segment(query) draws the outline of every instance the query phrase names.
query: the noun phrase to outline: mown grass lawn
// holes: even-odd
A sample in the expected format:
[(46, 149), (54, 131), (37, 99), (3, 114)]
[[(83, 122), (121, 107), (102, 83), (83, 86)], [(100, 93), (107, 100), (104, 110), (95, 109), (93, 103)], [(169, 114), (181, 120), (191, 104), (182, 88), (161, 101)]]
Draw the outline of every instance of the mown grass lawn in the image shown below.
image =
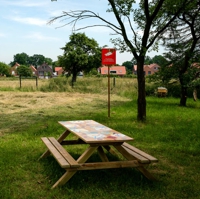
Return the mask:
[[(111, 117), (107, 118), (107, 97), (106, 93), (101, 94), (89, 93), (80, 93), (58, 92), (45, 93), (38, 91), (31, 92), (9, 91), (1, 91), (0, 94), (0, 168), (0, 198), (5, 199), (35, 198), (86, 199), (148, 199), (180, 199), (185, 198), (198, 199), (200, 194), (199, 190), (200, 184), (200, 170), (199, 166), (200, 158), (200, 129), (199, 116), (200, 106), (199, 102), (194, 102), (188, 98), (187, 107), (178, 107), (179, 99), (166, 97), (168, 98), (147, 97), (147, 121), (144, 123), (137, 122), (136, 117), (137, 113), (136, 96), (131, 99), (112, 94), (111, 99)], [(37, 161), (39, 157), (46, 149), (40, 138), (44, 136), (52, 136), (57, 137), (65, 130), (56, 122), (60, 120), (76, 120), (79, 119), (92, 119), (119, 131), (134, 138), (133, 145), (158, 158), (159, 162), (151, 165), (147, 168), (157, 179), (158, 181), (152, 182), (143, 177), (137, 170), (128, 168), (124, 169), (97, 170), (91, 171), (81, 171), (72, 177), (68, 183), (61, 187), (51, 190), (51, 186), (56, 182), (65, 171), (61, 168), (52, 156)], [(82, 149), (81, 145), (75, 148), (70, 146), (69, 151), (76, 157)]]

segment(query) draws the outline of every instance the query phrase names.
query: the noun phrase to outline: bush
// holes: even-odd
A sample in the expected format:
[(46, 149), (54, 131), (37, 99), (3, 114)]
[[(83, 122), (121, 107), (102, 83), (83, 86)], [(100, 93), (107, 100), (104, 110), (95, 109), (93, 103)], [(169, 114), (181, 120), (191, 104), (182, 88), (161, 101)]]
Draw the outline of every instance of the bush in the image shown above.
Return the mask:
[(168, 90), (168, 96), (179, 98), (181, 93), (181, 89), (180, 84), (169, 84), (167, 88)]
[(68, 78), (64, 77), (59, 77), (55, 78), (51, 78), (49, 81), (49, 84), (41, 87), (41, 91), (47, 92), (48, 91), (63, 92), (71, 89), (70, 82), (70, 80)]
[(30, 68), (29, 67), (24, 65), (20, 65), (17, 69), (17, 71), (18, 75), (26, 77), (31, 77), (32, 76), (32, 72)]
[(146, 84), (146, 96), (152, 96), (156, 95), (157, 87), (157, 85), (155, 84)]
[[(181, 94), (181, 88), (180, 84), (170, 84), (172, 85), (168, 85), (167, 90), (168, 88), (168, 96), (174, 97), (176, 98), (180, 98)], [(189, 98), (193, 98), (193, 93), (194, 89), (193, 87), (189, 87), (188, 89), (187, 87), (187, 97)], [(197, 96), (200, 100), (200, 88), (197, 88)]]

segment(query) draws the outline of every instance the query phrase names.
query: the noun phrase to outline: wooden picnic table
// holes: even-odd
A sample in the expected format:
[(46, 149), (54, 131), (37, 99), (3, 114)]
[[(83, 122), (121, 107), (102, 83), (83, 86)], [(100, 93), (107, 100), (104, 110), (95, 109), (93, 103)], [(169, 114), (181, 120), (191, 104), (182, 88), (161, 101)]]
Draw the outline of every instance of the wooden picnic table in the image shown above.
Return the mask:
[[(128, 141), (132, 141), (134, 139), (130, 137), (112, 129), (97, 122), (93, 120), (78, 120), (74, 121), (58, 121), (66, 129), (64, 132), (57, 140), (53, 137), (43, 137), (41, 138), (45, 145), (47, 146), (48, 150), (43, 153), (40, 158), (42, 158), (52, 154), (62, 168), (64, 168), (66, 171), (63, 175), (52, 187), (53, 188), (64, 184), (79, 170), (89, 170), (102, 169), (117, 168), (134, 167), (138, 169), (143, 175), (149, 179), (154, 180), (155, 178), (146, 170), (145, 166), (153, 162), (157, 162), (158, 160), (152, 156), (127, 143)], [(88, 145), (87, 149), (83, 152), (76, 161), (72, 156), (62, 145), (76, 145), (78, 144), (86, 144)], [(102, 162), (88, 162), (88, 160), (95, 151), (97, 151), (100, 157)], [(111, 161), (108, 159), (107, 152), (119, 157), (119, 153), (124, 157), (123, 160), (119, 159), (118, 157), (116, 161)], [(66, 139), (72, 133), (78, 138), (74, 140)]]

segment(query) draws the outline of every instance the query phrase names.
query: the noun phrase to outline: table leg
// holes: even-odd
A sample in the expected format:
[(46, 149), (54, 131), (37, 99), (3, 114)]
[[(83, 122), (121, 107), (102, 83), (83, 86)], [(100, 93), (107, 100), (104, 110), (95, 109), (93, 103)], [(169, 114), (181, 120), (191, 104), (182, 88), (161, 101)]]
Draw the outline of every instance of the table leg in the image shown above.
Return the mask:
[[(67, 130), (56, 140), (60, 143), (70, 134), (70, 131)], [(50, 155), (50, 152), (51, 151), (47, 150), (40, 156), (39, 161), (41, 158), (48, 157), (46, 156)]]
[(69, 130), (67, 130), (56, 140), (60, 143), (71, 133)]
[(118, 154), (108, 145), (104, 145), (106, 146), (103, 146), (107, 151), (113, 155), (118, 157)]
[(100, 157), (103, 162), (108, 162), (109, 161), (102, 147), (100, 145), (97, 150), (98, 150), (98, 153)]
[[(150, 174), (148, 170), (143, 167), (141, 163), (140, 162), (140, 166), (136, 167), (147, 179), (152, 180), (156, 180), (154, 176), (151, 174)], [(130, 154), (121, 146), (115, 146), (115, 147), (126, 159), (130, 160), (134, 160), (137, 159)]]
[(121, 146), (119, 145), (116, 146), (114, 146), (117, 150), (119, 152), (127, 159), (130, 160), (134, 160), (136, 159)]
[(86, 162), (93, 153), (98, 147), (99, 146), (89, 146), (86, 150), (77, 160), (78, 163), (82, 163)]
[[(65, 173), (52, 187), (52, 189), (60, 185), (64, 185), (66, 182), (70, 180), (73, 175), (78, 171), (73, 169), (73, 170), (68, 169), (68, 171), (67, 169)], [(86, 162), (93, 153), (98, 147), (99, 146), (93, 146), (95, 147), (89, 146), (91, 147), (87, 148), (85, 152), (79, 157), (77, 161), (78, 163), (82, 163)]]
[(148, 179), (151, 180), (156, 181), (156, 179), (153, 175), (149, 173), (149, 171), (142, 166), (140, 166), (136, 168)]
[(50, 188), (52, 189), (60, 185), (64, 185), (77, 171), (68, 171), (70, 170), (66, 171), (64, 175)]

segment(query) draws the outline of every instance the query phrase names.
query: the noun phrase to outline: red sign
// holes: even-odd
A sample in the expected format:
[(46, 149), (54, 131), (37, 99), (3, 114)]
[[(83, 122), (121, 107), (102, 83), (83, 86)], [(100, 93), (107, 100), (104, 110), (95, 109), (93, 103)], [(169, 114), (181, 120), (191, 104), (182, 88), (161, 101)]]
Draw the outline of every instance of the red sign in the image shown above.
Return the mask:
[(112, 48), (112, 49), (107, 48), (103, 48), (102, 51), (102, 65), (116, 65), (116, 49)]

